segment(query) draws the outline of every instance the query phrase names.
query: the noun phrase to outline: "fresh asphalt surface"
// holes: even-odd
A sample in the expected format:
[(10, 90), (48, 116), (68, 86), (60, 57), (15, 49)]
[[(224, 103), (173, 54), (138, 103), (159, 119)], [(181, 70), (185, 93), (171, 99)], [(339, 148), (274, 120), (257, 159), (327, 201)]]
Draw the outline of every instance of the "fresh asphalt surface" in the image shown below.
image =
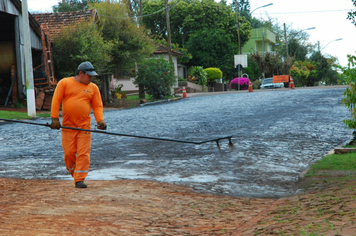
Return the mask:
[[(235, 152), (228, 149), (228, 140), (220, 140), (221, 154), (215, 142), (198, 145), (124, 137), (92, 133), (92, 142), (91, 166), (88, 179), (96, 180), (135, 179), (160, 181), (190, 186), (197, 191), (236, 196), (261, 197), (280, 197), (296, 193), (294, 187), (299, 177), (300, 173), (335, 147), (350, 141), (352, 132), (341, 121), (350, 117), (350, 112), (341, 104), (345, 87), (324, 87), (325, 89), (312, 88), (291, 90), (287, 89), (249, 92), (237, 92), (189, 94), (187, 99), (143, 106), (131, 109), (105, 111), (104, 118), (108, 126), (108, 132), (196, 141), (200, 141), (233, 135), (232, 141), (236, 148)], [(40, 126), (4, 122), (0, 122), (0, 176), (30, 179), (56, 179), (71, 180), (70, 176), (65, 169), (59, 131)], [(51, 119), (37, 119), (32, 122), (49, 123)]]

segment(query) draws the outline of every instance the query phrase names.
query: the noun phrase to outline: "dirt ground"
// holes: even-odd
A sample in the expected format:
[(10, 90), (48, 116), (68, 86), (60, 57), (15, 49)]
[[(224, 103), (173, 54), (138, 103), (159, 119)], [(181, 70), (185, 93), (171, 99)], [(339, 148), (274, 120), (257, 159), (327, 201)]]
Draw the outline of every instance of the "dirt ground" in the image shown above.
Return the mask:
[(356, 235), (356, 211), (355, 180), (348, 178), (335, 178), (325, 178), (318, 180), (304, 180), (299, 187), (307, 187), (306, 191), (297, 195), (280, 199), (265, 199), (241, 198), (197, 193), (187, 187), (158, 182), (126, 180), (114, 181), (86, 181), (88, 189), (80, 189), (74, 188), (74, 183), (70, 181), (38, 180), (25, 180), (0, 178), (0, 235), (157, 235)]

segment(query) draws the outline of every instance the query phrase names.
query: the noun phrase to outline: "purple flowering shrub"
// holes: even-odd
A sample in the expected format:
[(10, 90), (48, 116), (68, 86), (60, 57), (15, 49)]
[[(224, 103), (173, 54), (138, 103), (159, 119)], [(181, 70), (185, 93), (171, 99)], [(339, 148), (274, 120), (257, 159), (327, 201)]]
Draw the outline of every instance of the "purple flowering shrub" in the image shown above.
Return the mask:
[(235, 79), (231, 80), (230, 85), (230, 89), (237, 90), (238, 90), (238, 84), (240, 81), (240, 89), (243, 90), (247, 90), (249, 86), (250, 79), (242, 77), (240, 78), (233, 78)]

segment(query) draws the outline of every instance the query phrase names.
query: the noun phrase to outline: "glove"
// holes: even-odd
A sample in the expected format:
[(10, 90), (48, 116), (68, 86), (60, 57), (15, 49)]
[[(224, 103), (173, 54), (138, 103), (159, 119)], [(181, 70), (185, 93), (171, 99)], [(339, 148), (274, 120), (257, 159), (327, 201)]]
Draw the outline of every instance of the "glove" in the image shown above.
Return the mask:
[(52, 118), (52, 122), (50, 126), (51, 129), (60, 129), (61, 127), (61, 125), (59, 121), (59, 118)]
[(97, 128), (102, 130), (106, 130), (107, 126), (105, 122), (104, 121), (100, 121), (96, 124), (98, 125)]

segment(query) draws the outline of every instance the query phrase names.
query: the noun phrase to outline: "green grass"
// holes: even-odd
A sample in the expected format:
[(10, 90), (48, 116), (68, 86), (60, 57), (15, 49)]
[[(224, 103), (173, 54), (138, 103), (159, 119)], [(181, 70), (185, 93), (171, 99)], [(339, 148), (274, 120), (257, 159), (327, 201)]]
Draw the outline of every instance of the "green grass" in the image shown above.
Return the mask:
[[(139, 101), (141, 100), (138, 95), (127, 95), (127, 96), (126, 100), (131, 101)], [(158, 100), (151, 97), (147, 94), (145, 94), (145, 99), (148, 101), (155, 101)], [(166, 99), (170, 99), (175, 98), (171, 96), (167, 96), (163, 98)]]
[(320, 171), (356, 171), (356, 153), (348, 153), (344, 154), (336, 154), (328, 155), (323, 158), (312, 165), (309, 170), (307, 176), (312, 176), (316, 175)]
[[(127, 95), (127, 96), (126, 100), (131, 101), (140, 101), (141, 99), (140, 100), (139, 95)], [(147, 101), (153, 100), (150, 96), (146, 94), (145, 97), (145, 99), (149, 100)]]
[[(0, 111), (0, 118), (7, 119), (18, 119), (16, 120), (25, 119), (30, 119), (33, 117), (28, 116), (27, 113), (22, 112), (10, 111)], [(50, 117), (50, 113), (49, 112), (47, 113), (37, 113), (35, 114), (39, 117)]]

